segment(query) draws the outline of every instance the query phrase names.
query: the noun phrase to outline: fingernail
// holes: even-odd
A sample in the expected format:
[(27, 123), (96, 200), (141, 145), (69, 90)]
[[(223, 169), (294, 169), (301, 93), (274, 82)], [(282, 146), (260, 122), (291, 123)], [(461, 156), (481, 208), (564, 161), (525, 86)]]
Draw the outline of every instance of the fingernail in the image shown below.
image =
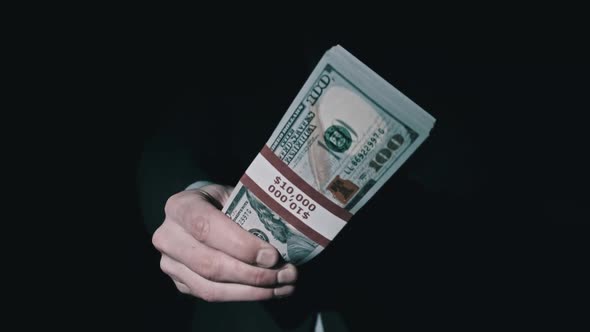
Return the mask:
[(297, 275), (296, 271), (294, 267), (288, 267), (284, 269), (279, 271), (278, 273), (277, 280), (278, 278), (278, 283), (283, 284), (292, 283), (296, 280), (297, 276)]
[(275, 288), (274, 291), (274, 295), (277, 297), (283, 297), (291, 294), (294, 290), (294, 286), (288, 285), (290, 286), (284, 286), (279, 288)]
[(266, 267), (272, 267), (276, 262), (276, 256), (273, 249), (262, 249), (258, 252), (257, 256), (256, 261), (259, 266)]

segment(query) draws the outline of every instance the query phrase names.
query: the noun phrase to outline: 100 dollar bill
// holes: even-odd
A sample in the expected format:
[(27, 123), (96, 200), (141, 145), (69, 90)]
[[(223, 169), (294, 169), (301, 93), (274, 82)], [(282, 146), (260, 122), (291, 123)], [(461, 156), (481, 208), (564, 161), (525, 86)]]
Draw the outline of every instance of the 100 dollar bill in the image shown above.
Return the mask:
[(331, 242), (353, 216), (382, 186), (427, 137), (436, 120), (340, 46), (335, 46), (324, 55), (292, 103), (268, 141), (243, 175), (223, 209), (226, 214), (243, 228), (276, 247), (286, 261), (301, 264), (313, 258)]

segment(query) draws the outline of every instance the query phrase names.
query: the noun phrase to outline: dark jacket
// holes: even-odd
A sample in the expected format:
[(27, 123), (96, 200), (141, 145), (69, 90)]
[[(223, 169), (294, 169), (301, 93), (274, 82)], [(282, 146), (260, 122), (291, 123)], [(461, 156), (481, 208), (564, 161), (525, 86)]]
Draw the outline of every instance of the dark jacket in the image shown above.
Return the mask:
[[(296, 294), (285, 300), (264, 302), (264, 308), (281, 328), (298, 327), (317, 311), (338, 312), (349, 329), (362, 331), (372, 324), (399, 327), (403, 330), (417, 327), (474, 326), (502, 324), (523, 306), (530, 310), (528, 273), (521, 263), (527, 251), (520, 246), (532, 240), (522, 240), (534, 220), (550, 221), (554, 208), (539, 203), (554, 199), (539, 192), (530, 193), (531, 174), (521, 174), (522, 147), (530, 147), (530, 137), (521, 132), (521, 125), (527, 122), (528, 112), (516, 113), (497, 98), (492, 101), (490, 91), (501, 82), (505, 83), (504, 96), (514, 92), (515, 86), (503, 81), (500, 66), (457, 64), (445, 58), (434, 60), (420, 51), (401, 54), (356, 53), (358, 57), (434, 116), (437, 122), (429, 138), (364, 208), (360, 211), (322, 254), (301, 268)], [(142, 206), (146, 226), (152, 233), (164, 219), (163, 208), (167, 198), (197, 180), (206, 180), (234, 186), (269, 137), (324, 50), (318, 47), (306, 53), (294, 47), (259, 58), (258, 52), (233, 62), (230, 56), (221, 55), (195, 86), (178, 93), (179, 97), (170, 106), (159, 132), (146, 143), (139, 175)], [(228, 305), (209, 305), (220, 310), (230, 310)]]

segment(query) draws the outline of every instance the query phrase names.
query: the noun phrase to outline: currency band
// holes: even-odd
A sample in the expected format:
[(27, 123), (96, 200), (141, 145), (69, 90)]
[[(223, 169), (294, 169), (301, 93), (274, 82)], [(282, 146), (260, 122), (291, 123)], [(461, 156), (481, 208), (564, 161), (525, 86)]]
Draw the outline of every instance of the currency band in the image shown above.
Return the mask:
[(269, 149), (265, 146), (251, 164), (240, 181), (256, 196), (266, 205), (294, 227), (308, 237), (323, 246), (327, 245), (340, 231), (346, 224), (352, 214), (330, 201), (306, 182), (294, 172)]

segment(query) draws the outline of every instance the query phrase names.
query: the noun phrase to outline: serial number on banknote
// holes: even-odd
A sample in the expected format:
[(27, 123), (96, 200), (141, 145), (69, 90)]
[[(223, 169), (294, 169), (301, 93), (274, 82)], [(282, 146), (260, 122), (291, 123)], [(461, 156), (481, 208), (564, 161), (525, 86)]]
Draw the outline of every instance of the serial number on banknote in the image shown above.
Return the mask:
[(343, 170), (347, 175), (351, 174), (355, 169), (365, 158), (377, 145), (386, 131), (382, 128), (378, 128), (378, 130), (372, 134), (371, 138), (367, 140), (367, 141), (361, 149), (351, 160), (348, 166)]

